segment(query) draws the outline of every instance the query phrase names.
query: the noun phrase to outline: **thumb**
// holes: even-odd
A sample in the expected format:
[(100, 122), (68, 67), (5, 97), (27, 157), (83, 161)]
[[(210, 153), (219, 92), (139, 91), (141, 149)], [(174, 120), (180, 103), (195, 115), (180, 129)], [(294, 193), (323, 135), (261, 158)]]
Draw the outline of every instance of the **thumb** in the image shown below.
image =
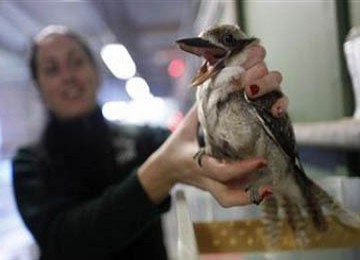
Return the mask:
[(195, 103), (190, 109), (187, 113), (177, 129), (176, 129), (175, 133), (184, 135), (185, 138), (189, 139), (196, 138), (198, 131), (198, 126), (199, 124), (197, 112), (197, 103)]

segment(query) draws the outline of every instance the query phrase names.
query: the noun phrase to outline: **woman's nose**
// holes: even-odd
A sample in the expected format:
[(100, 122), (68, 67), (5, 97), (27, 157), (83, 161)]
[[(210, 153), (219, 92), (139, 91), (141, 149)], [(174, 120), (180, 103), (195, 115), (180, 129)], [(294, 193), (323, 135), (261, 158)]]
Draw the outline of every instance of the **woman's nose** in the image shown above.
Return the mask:
[(61, 72), (61, 76), (63, 80), (72, 80), (74, 75), (74, 70), (69, 66), (65, 66), (67, 65), (63, 66)]

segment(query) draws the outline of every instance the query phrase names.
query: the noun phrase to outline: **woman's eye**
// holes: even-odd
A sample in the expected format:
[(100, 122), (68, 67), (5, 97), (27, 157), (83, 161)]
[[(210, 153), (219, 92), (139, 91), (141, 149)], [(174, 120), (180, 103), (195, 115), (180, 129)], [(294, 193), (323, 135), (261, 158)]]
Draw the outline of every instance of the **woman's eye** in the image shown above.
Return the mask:
[(49, 66), (51, 67), (47, 67), (44, 69), (44, 73), (49, 76), (55, 75), (57, 73), (58, 69), (56, 66)]
[(227, 34), (223, 36), (223, 43), (228, 45), (233, 43), (234, 41), (234, 39), (232, 35), (231, 34)]
[(82, 66), (84, 63), (84, 59), (82, 58), (76, 58), (72, 61), (72, 65), (77, 68)]

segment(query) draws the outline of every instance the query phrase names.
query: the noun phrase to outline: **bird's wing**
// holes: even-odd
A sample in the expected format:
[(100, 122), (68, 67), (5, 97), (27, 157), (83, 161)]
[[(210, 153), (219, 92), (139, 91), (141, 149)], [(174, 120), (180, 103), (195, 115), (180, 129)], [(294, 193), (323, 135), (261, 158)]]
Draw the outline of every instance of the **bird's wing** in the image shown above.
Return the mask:
[(270, 93), (251, 101), (245, 97), (248, 103), (252, 105), (254, 111), (259, 121), (267, 133), (273, 140), (276, 144), (280, 146), (283, 151), (302, 169), (301, 164), (299, 160), (298, 150), (295, 138), (295, 136), (291, 121), (287, 113), (279, 118), (274, 117), (271, 113), (271, 108), (274, 103), (284, 95), (279, 91), (272, 91)]

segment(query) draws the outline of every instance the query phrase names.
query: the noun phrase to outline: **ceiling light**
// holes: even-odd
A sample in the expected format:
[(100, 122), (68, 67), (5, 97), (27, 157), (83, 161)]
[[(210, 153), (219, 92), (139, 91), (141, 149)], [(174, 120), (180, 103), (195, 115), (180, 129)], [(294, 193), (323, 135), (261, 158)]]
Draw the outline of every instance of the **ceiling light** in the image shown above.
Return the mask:
[(168, 66), (168, 74), (173, 78), (177, 78), (181, 77), (184, 73), (185, 69), (185, 65), (183, 60), (181, 59), (173, 59)]
[(132, 124), (136, 124), (141, 125), (145, 124), (161, 126), (167, 126), (169, 119), (178, 109), (177, 103), (171, 99), (166, 99), (152, 96), (146, 100), (146, 104), (143, 100), (119, 101), (110, 101), (103, 104), (102, 108), (102, 112), (105, 118), (112, 121), (118, 121), (127, 123)]
[(114, 76), (120, 79), (128, 79), (134, 76), (136, 72), (136, 66), (128, 51), (124, 45), (120, 44), (109, 44), (104, 46), (101, 50), (101, 56), (108, 69), (112, 72)]
[(2, 147), (3, 141), (2, 136), (2, 132), (1, 123), (0, 125), (0, 156), (1, 154)]
[(132, 99), (137, 100), (148, 98), (153, 96), (152, 95), (150, 92), (150, 89), (146, 81), (141, 77), (134, 77), (127, 80), (127, 81), (125, 85), (126, 90), (128, 94)]

